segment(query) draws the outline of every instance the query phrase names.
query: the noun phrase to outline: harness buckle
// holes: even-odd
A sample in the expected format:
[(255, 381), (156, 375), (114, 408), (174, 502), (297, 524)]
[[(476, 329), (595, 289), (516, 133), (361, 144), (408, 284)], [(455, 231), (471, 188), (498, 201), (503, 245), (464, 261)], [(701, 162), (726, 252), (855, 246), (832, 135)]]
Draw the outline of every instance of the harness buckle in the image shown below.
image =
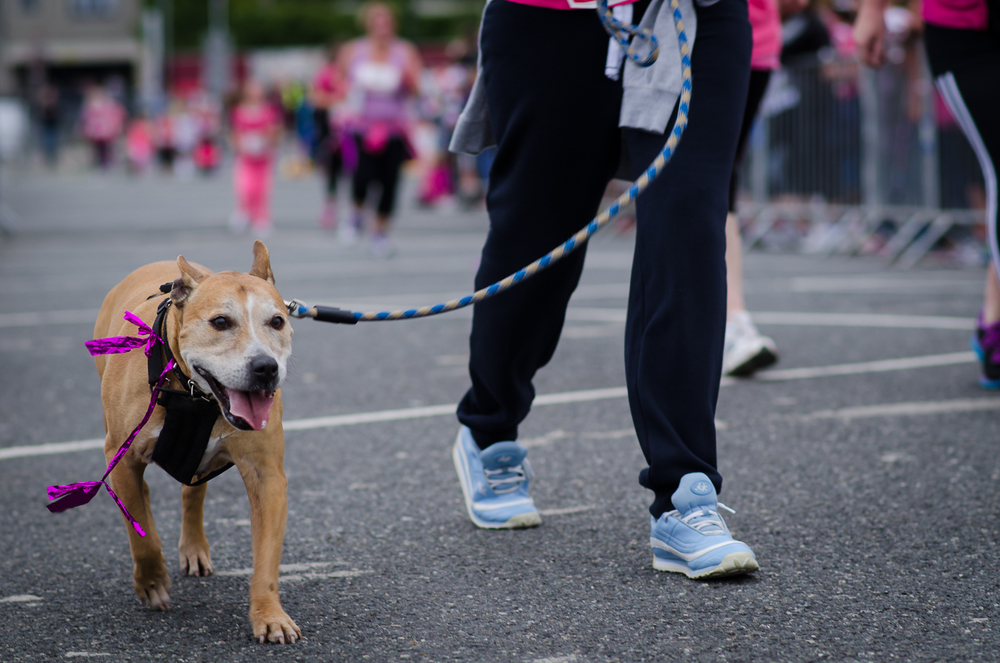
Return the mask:
[(192, 399), (198, 399), (206, 401), (211, 403), (211, 399), (206, 396), (200, 389), (191, 377), (188, 381), (189, 394)]

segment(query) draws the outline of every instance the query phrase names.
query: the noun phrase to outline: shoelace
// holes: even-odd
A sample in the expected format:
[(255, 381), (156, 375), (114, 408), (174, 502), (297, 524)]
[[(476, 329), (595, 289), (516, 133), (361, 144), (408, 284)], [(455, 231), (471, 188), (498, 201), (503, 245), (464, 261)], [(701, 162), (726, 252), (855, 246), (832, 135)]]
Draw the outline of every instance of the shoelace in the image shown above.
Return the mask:
[[(690, 526), (702, 534), (709, 535), (724, 534), (726, 530), (721, 517), (715, 509), (705, 507), (693, 510), (686, 516), (682, 516), (678, 510), (674, 510), (666, 513), (665, 515), (678, 518), (681, 522)], [(719, 501), (717, 506), (735, 515), (735, 511)]]
[[(516, 466), (504, 467), (493, 470), (485, 469), (484, 470), (489, 488), (496, 494), (506, 494), (517, 490), (526, 478), (533, 476), (530, 466), (525, 459), (523, 463)], [(510, 486), (502, 489), (499, 486), (510, 483)], [(514, 475), (501, 477), (497, 475)]]

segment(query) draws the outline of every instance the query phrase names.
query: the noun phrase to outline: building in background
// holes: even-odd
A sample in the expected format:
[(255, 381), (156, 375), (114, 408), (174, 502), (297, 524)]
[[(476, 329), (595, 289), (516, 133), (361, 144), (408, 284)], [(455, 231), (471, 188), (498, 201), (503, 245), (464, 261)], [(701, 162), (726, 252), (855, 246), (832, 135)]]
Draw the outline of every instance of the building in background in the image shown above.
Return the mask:
[(0, 4), (0, 95), (17, 96), (35, 108), (42, 90), (54, 87), (58, 92), (60, 115), (65, 126), (75, 122), (85, 87), (89, 84), (103, 84), (125, 104), (130, 104), (140, 76), (143, 51), (140, 36), (141, 0), (3, 0)]

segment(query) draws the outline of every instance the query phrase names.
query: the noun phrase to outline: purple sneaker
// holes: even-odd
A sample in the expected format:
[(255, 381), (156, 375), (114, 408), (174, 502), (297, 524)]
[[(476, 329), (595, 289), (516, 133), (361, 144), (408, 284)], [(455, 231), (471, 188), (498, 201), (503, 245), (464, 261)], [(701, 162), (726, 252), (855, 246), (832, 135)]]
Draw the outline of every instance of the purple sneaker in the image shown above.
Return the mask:
[(982, 372), (980, 378), (980, 386), (989, 389), (1000, 389), (1000, 320), (985, 327), (980, 313), (975, 333), (971, 336), (971, 347), (978, 357), (982, 365)]

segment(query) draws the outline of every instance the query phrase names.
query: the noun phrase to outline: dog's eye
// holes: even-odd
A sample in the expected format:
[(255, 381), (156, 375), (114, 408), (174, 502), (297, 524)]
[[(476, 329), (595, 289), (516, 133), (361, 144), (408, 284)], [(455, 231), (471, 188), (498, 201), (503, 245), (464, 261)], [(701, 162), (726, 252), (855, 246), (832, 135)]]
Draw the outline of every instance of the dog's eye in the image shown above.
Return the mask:
[(276, 330), (281, 330), (286, 322), (283, 317), (279, 315), (275, 315), (270, 322), (270, 326)]
[(217, 330), (222, 331), (228, 329), (231, 325), (230, 321), (227, 317), (223, 316), (217, 316), (209, 321), (212, 326)]

